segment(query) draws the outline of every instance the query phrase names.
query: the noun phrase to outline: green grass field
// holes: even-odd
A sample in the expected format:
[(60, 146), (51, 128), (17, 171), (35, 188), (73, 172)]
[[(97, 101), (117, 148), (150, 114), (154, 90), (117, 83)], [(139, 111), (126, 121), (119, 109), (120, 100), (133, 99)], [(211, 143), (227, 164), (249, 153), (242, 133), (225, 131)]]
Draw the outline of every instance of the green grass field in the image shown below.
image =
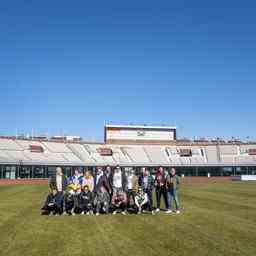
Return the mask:
[(236, 182), (221, 184), (184, 184), (181, 191), (181, 199), (184, 210), (181, 215), (166, 215), (162, 213), (155, 216), (145, 214), (140, 216), (132, 215), (124, 216), (120, 215), (82, 216), (63, 216), (55, 217), (41, 216), (39, 210), (48, 189), (46, 185), (22, 185), (0, 186), (0, 255), (39, 255), (109, 255), (198, 255), (256, 255), (256, 183), (247, 183)]

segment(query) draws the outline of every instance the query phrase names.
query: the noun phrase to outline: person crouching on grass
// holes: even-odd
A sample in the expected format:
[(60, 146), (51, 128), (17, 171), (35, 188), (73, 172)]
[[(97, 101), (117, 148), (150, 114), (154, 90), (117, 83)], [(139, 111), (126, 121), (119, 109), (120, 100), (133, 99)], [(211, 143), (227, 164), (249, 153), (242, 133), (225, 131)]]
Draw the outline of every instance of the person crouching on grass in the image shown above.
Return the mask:
[(41, 214), (44, 215), (60, 215), (62, 214), (63, 200), (62, 195), (59, 193), (58, 192), (56, 188), (53, 188), (49, 194), (48, 195), (45, 202), (44, 203), (43, 207), (40, 209), (42, 210)]
[(121, 190), (114, 191), (112, 198), (111, 206), (113, 210), (113, 213), (114, 215), (119, 211), (117, 210), (121, 210), (121, 213), (124, 215), (126, 215), (127, 201), (127, 196), (125, 192), (120, 189)]
[(139, 188), (137, 194), (135, 196), (135, 204), (137, 208), (137, 214), (141, 214), (143, 211), (143, 210), (147, 208), (148, 201), (148, 197), (146, 193), (144, 192), (142, 188)]
[(89, 190), (89, 186), (87, 185), (85, 185), (81, 192), (79, 196), (79, 206), (81, 210), (81, 213), (82, 215), (87, 214), (87, 215), (92, 214), (93, 216), (93, 193)]
[(74, 215), (77, 213), (81, 213), (81, 210), (79, 204), (79, 198), (81, 191), (81, 186), (78, 184), (72, 183), (68, 185), (68, 191), (65, 196), (65, 210), (64, 214), (68, 213), (70, 215)]

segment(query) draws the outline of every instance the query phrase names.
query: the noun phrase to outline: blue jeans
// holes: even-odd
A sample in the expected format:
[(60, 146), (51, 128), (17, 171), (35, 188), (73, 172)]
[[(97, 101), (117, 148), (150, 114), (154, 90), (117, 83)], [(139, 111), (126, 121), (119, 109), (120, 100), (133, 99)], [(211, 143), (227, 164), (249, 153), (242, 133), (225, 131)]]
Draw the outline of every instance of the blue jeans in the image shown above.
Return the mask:
[(167, 208), (170, 209), (172, 208), (172, 201), (174, 200), (176, 208), (176, 210), (180, 210), (180, 206), (178, 192), (176, 189), (167, 189)]

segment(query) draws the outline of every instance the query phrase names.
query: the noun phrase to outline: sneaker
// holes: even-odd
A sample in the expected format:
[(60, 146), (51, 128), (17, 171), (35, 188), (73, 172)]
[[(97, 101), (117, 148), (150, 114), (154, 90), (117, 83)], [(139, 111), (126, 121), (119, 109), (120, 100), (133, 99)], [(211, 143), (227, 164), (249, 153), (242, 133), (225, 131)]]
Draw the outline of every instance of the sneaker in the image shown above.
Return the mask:
[(154, 211), (157, 213), (161, 210), (158, 208)]
[(137, 214), (141, 214), (141, 210), (140, 212), (139, 210)]
[(67, 212), (65, 210), (62, 215), (67, 215)]
[(86, 214), (86, 215), (90, 215), (90, 214), (89, 210)]
[(84, 215), (85, 214), (83, 210), (81, 213), (81, 215)]
[(94, 215), (93, 211), (91, 209), (90, 214), (90, 215)]
[(75, 213), (73, 211), (72, 216), (75, 216)]
[(99, 216), (99, 213), (96, 213), (96, 216)]
[(168, 214), (172, 213), (172, 210), (168, 209), (168, 211), (167, 209), (165, 213)]
[(117, 211), (115, 211), (111, 214), (116, 215)]
[(155, 211), (152, 210), (151, 212), (153, 216), (154, 215), (156, 214)]
[(121, 212), (122, 215), (126, 215), (126, 212), (124, 211)]
[(178, 210), (177, 209), (176, 214), (180, 214), (180, 210)]

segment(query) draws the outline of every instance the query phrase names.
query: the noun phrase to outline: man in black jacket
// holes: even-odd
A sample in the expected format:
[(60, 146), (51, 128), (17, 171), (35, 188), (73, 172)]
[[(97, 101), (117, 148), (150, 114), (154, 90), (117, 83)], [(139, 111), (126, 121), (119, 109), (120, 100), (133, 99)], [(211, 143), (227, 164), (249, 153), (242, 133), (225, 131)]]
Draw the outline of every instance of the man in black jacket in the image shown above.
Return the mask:
[(96, 175), (94, 178), (94, 197), (95, 195), (94, 203), (96, 210), (96, 216), (98, 216), (101, 210), (104, 212), (108, 213), (109, 209), (110, 199), (110, 195), (111, 191), (112, 191), (106, 176), (105, 176), (101, 167), (99, 167), (98, 166)]
[(48, 195), (45, 202), (44, 203), (42, 209), (41, 207), (42, 213), (42, 215), (58, 215), (62, 214), (63, 210), (62, 208), (63, 206), (63, 199), (60, 193), (58, 193), (56, 189), (53, 189)]

